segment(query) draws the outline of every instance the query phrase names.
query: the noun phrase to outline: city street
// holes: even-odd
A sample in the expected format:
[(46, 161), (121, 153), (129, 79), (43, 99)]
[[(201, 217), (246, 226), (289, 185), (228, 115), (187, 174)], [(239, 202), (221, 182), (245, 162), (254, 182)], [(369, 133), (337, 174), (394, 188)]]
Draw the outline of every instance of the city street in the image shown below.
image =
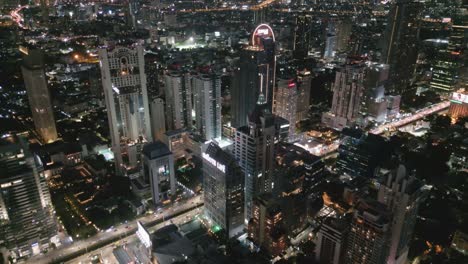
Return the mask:
[(68, 260), (67, 259), (87, 253), (89, 248), (101, 247), (111, 244), (116, 241), (124, 238), (135, 233), (137, 226), (136, 222), (138, 221), (142, 222), (145, 226), (150, 227), (161, 221), (163, 222), (185, 211), (190, 210), (188, 213), (192, 212), (196, 208), (203, 204), (202, 194), (185, 201), (177, 203), (170, 207), (164, 208), (161, 212), (150, 215), (145, 215), (137, 219), (126, 224), (119, 225), (110, 230), (101, 232), (90, 238), (77, 241), (69, 245), (61, 247), (46, 254), (36, 256), (29, 259), (28, 262), (39, 264), (44, 263), (56, 263)]

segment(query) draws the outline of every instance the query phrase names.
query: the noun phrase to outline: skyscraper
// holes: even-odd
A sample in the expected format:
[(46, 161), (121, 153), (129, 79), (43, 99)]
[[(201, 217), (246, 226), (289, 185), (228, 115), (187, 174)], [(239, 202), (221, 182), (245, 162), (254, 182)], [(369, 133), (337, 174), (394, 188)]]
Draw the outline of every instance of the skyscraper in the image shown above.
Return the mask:
[(345, 219), (336, 218), (328, 217), (323, 222), (317, 234), (317, 243), (315, 249), (315, 258), (318, 263), (323, 264), (339, 264), (344, 263), (344, 258), (346, 251), (346, 246), (347, 238), (349, 230), (349, 225)]
[(308, 52), (311, 46), (312, 30), (312, 17), (308, 15), (301, 15), (296, 18), (295, 30), (294, 35), (293, 49), (294, 57), (298, 59), (303, 59), (308, 56)]
[(298, 91), (296, 111), (296, 123), (307, 118), (310, 106), (310, 99), (311, 85), (312, 77), (310, 72), (306, 70), (299, 72), (297, 79), (297, 87)]
[(205, 213), (206, 217), (212, 221), (212, 225), (216, 225), (224, 229), (230, 237), (234, 236), (243, 230), (244, 224), (244, 175), (233, 156), (212, 142), (208, 146), (206, 150), (202, 155), (203, 159), (203, 175), (204, 203)]
[(365, 68), (363, 64), (359, 63), (351, 64), (353, 63), (349, 63), (339, 68), (336, 72), (335, 81), (333, 85), (333, 96), (332, 107), (330, 111), (322, 115), (322, 123), (330, 127), (340, 130), (356, 121), (359, 115), (359, 111), (361, 106), (361, 101), (363, 94), (363, 84)]
[(151, 113), (151, 119), (152, 135), (155, 140), (161, 140), (163, 139), (163, 135), (166, 131), (166, 121), (164, 104), (164, 100), (161, 98), (157, 98), (152, 101), (151, 106), (150, 105), (151, 109), (150, 115)]
[(176, 193), (176, 188), (174, 160), (174, 156), (167, 146), (160, 141), (155, 141), (144, 146), (142, 151), (143, 155), (143, 177), (145, 181), (150, 183), (153, 202), (156, 205), (163, 201), (168, 199)]
[(232, 92), (232, 102), (231, 111), (232, 117), (231, 126), (235, 128), (247, 125), (247, 116), (254, 109), (257, 97), (262, 93), (265, 98), (268, 110), (272, 111), (276, 70), (275, 41), (274, 31), (266, 24), (260, 24), (254, 31), (251, 36), (250, 45), (244, 48), (241, 52), (239, 66), (235, 73), (235, 75)]
[(14, 251), (20, 256), (29, 256), (38, 254), (42, 251), (49, 248), (50, 244), (57, 234), (57, 227), (50, 198), (50, 195), (43, 171), (42, 164), (38, 156), (32, 154), (28, 150), (26, 139), (15, 136), (4, 138), (0, 142), (0, 232), (7, 248)]
[(407, 259), (410, 241), (412, 237), (416, 221), (418, 208), (424, 197), (422, 182), (418, 180), (407, 172), (405, 166), (399, 165), (397, 169), (393, 170), (382, 178), (383, 180), (379, 188), (378, 197), (378, 201), (386, 205), (388, 209), (392, 212), (392, 220), (390, 226), (391, 234), (389, 254), (387, 263), (396, 264), (400, 264), (407, 263)]
[(25, 54), (23, 57), (22, 72), (26, 88), (35, 128), (41, 139), (45, 143), (49, 143), (55, 141), (57, 138), (57, 133), (53, 110), (44, 70), (44, 57), (42, 51), (35, 49), (22, 48)]
[(385, 264), (388, 256), (388, 245), (390, 234), (390, 227), (391, 221), (390, 216), (384, 205), (375, 201), (362, 201), (357, 207), (354, 213), (348, 238), (345, 260), (345, 263), (379, 264)]
[(148, 98), (144, 62), (143, 46), (136, 45), (131, 48), (122, 47), (106, 48), (99, 49), (99, 56), (101, 68), (101, 74), (106, 104), (107, 109), (110, 133), (112, 144), (112, 149), (114, 153), (117, 173), (127, 175), (127, 171), (137, 166), (138, 153), (145, 142), (151, 142), (152, 140)]
[(417, 48), (419, 37), (419, 24), (418, 20), (421, 3), (411, 0), (398, 0), (393, 6), (388, 16), (387, 28), (383, 40), (382, 57), (381, 62), (390, 65), (390, 71), (388, 91), (393, 94), (401, 94), (407, 91), (413, 77), (414, 69), (417, 57)]
[(192, 128), (192, 91), (191, 78), (189, 73), (175, 71), (173, 72), (167, 72), (164, 77), (165, 79), (166, 112), (167, 118), (168, 130), (174, 130), (184, 128)]
[(221, 77), (213, 73), (211, 74), (205, 74), (201, 73), (193, 78), (193, 99), (194, 97), (193, 105), (195, 112), (195, 122), (198, 132), (202, 135), (205, 140), (220, 139), (222, 130), (221, 123)]
[(289, 129), (289, 137), (295, 135), (296, 124), (296, 120), (297, 104), (298, 98), (297, 85), (294, 79), (281, 79), (277, 81), (277, 89), (275, 95), (275, 105), (274, 114), (283, 118), (287, 120), (290, 124)]
[(286, 228), (285, 230), (283, 219), (283, 214), (278, 204), (274, 202), (270, 195), (266, 194), (262, 194), (255, 197), (253, 201), (253, 209), (252, 218), (249, 222), (248, 227), (248, 237), (258, 246), (262, 248), (271, 255), (276, 256), (286, 249), (287, 243)]
[(272, 191), (274, 158), (274, 147), (276, 130), (274, 116), (268, 111), (266, 102), (261, 95), (255, 109), (249, 116), (249, 125), (241, 127), (237, 129), (234, 141), (234, 155), (245, 175), (245, 213), (246, 223), (252, 216), (252, 202), (254, 195), (265, 193), (269, 193)]

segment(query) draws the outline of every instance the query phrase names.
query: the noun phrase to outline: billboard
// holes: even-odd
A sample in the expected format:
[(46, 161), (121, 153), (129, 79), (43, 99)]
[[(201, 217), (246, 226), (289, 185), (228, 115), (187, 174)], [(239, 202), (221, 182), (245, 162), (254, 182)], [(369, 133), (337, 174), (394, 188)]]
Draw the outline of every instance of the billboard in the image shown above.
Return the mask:
[(468, 94), (464, 94), (459, 92), (454, 92), (452, 95), (452, 96), (451, 100), (456, 102), (457, 103), (467, 103), (468, 105)]
[(145, 227), (144, 227), (140, 221), (137, 221), (137, 233), (136, 233), (141, 242), (147, 247), (145, 248), (150, 248), (152, 245), (151, 237), (149, 233)]

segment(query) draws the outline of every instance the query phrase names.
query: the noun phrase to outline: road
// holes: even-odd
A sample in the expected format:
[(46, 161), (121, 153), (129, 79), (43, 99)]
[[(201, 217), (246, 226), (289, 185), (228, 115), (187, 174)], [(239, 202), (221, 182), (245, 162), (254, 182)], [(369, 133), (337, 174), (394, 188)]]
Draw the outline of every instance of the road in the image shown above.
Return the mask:
[(383, 124), (369, 131), (370, 133), (377, 134), (381, 134), (388, 130), (395, 128), (398, 128), (405, 125), (416, 121), (422, 119), (427, 116), (441, 111), (449, 107), (450, 105), (450, 101), (444, 101), (439, 103), (423, 108), (416, 113), (393, 122)]
[[(90, 263), (90, 256), (92, 256), (100, 254), (104, 263), (116, 263), (116, 260), (113, 255), (114, 244), (122, 245), (125, 243), (131, 243), (138, 239), (134, 231), (132, 234), (127, 237), (121, 239), (112, 243), (90, 252), (82, 255), (76, 258), (70, 260), (66, 262), (71, 264), (76, 263)], [(202, 209), (203, 208), (199, 207), (176, 217), (172, 219), (172, 223), (180, 226), (192, 220), (197, 215), (202, 214)], [(169, 224), (169, 220), (164, 222), (147, 229), (151, 233)]]
[(95, 248), (105, 246), (135, 233), (137, 225), (136, 222), (138, 221), (142, 222), (145, 226), (150, 227), (187, 212), (201, 206), (203, 203), (202, 195), (198, 195), (188, 200), (181, 202), (165, 209), (158, 214), (145, 215), (137, 219), (126, 224), (121, 224), (110, 230), (101, 232), (90, 238), (76, 241), (69, 245), (63, 246), (51, 251), (46, 254), (39, 255), (28, 259), (28, 262), (38, 264), (55, 263), (59, 263), (86, 253), (89, 248)]

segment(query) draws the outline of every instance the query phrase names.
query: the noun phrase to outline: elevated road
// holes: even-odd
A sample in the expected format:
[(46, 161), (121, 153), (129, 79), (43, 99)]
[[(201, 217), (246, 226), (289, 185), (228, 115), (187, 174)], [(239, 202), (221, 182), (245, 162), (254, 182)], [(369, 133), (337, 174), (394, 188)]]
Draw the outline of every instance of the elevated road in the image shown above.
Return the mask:
[(27, 260), (30, 263), (40, 264), (61, 263), (73, 259), (93, 250), (100, 248), (132, 235), (135, 234), (137, 226), (136, 222), (139, 221), (143, 223), (148, 228), (181, 215), (195, 210), (203, 205), (202, 195), (198, 195), (186, 201), (182, 201), (179, 203), (165, 209), (159, 213), (149, 215), (145, 215), (137, 219), (126, 224), (119, 225), (107, 232), (101, 232), (89, 238), (76, 241), (69, 245), (62, 246), (45, 254), (35, 256)]

